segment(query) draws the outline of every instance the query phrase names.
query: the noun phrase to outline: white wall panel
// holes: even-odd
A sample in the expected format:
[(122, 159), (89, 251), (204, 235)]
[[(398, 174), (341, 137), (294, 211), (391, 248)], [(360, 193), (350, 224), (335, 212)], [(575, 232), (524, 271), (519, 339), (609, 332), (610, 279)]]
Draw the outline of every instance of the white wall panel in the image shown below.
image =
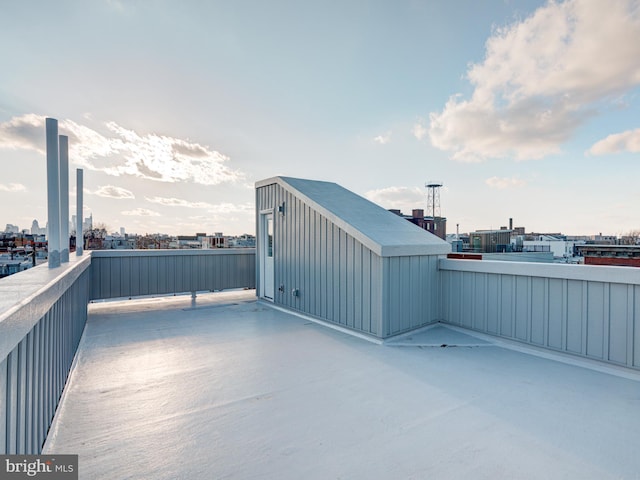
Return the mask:
[(601, 267), (584, 270), (585, 266), (555, 265), (550, 269), (540, 265), (447, 259), (440, 261), (440, 280), (441, 284), (440, 317), (442, 321), (471, 328), (482, 332), (515, 339), (527, 343), (640, 369), (640, 270), (629, 267)]
[(500, 330), (499, 328), (500, 335), (508, 337), (513, 337), (514, 333), (515, 287), (514, 288), (515, 278), (514, 276), (501, 275), (500, 278), (499, 288), (500, 288), (499, 320)]
[(471, 308), (473, 315), (473, 323), (470, 328), (481, 330), (487, 330), (487, 297), (486, 292), (487, 286), (486, 275), (483, 275), (483, 278), (477, 281), (475, 275), (473, 275), (474, 280), (473, 285), (473, 297)]
[(611, 284), (609, 294), (609, 304), (608, 321), (609, 333), (608, 358), (610, 361), (622, 364), (626, 364), (628, 359), (628, 344), (627, 339), (629, 330), (628, 325), (632, 325), (633, 317), (633, 303), (628, 300), (633, 299), (633, 290), (632, 286), (617, 284)]
[(531, 294), (530, 277), (515, 277), (515, 321), (514, 336), (519, 340), (526, 341), (530, 341), (531, 303)]
[(567, 288), (566, 281), (555, 278), (548, 280), (548, 341), (547, 345), (556, 349), (565, 349), (565, 332), (567, 301)]
[(474, 301), (474, 296), (475, 290), (473, 286), (475, 279), (473, 273), (465, 272), (462, 277), (462, 284), (460, 308), (460, 324), (465, 327), (471, 328), (473, 325), (473, 320), (476, 308)]
[(632, 326), (628, 329), (629, 337), (633, 337), (633, 342), (628, 345), (629, 352), (633, 352), (633, 358), (632, 362), (633, 366), (640, 368), (640, 286), (636, 285), (634, 286), (633, 301), (633, 310), (632, 319), (633, 317)]
[[(600, 282), (589, 282), (587, 285), (587, 310), (586, 314), (587, 320), (587, 332), (586, 355), (600, 359), (604, 359), (604, 354), (605, 332), (604, 328), (605, 320), (605, 284)], [(606, 321), (608, 321), (608, 310), (607, 315)]]
[(538, 278), (531, 278), (531, 342), (538, 345), (544, 345), (546, 328), (545, 327), (547, 319), (546, 311), (548, 303), (545, 293), (548, 288), (546, 279)]
[(488, 305), (487, 320), (487, 332), (493, 334), (499, 334), (499, 324), (501, 316), (500, 304), (501, 302), (500, 276), (495, 274), (491, 274), (486, 277), (487, 287), (487, 301)]

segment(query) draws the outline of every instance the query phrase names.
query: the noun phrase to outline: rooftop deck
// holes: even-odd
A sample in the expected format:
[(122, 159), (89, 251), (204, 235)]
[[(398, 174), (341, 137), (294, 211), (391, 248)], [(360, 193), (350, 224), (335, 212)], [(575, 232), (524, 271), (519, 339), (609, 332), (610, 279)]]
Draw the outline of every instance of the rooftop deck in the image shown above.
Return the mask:
[(285, 479), (372, 478), (527, 478), (636, 479), (640, 477), (640, 382), (630, 371), (625, 378), (508, 349), (490, 340), (440, 325), (382, 346), (326, 327), (255, 301), (255, 290), (198, 295), (194, 305), (188, 296), (90, 304), (88, 320), (65, 392), (43, 452), (80, 454), (80, 479), (266, 478)]

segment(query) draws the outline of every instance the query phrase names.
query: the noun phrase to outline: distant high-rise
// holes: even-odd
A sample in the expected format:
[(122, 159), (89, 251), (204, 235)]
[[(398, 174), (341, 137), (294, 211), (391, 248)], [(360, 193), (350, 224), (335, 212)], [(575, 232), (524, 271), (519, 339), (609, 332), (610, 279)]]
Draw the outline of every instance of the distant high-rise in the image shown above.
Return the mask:
[(46, 228), (39, 227), (39, 223), (35, 218), (32, 223), (31, 230), (31, 234), (34, 235), (42, 235), (46, 234)]
[(89, 231), (93, 229), (93, 223), (92, 214), (90, 214), (90, 216), (84, 219), (83, 226), (83, 230), (84, 232)]

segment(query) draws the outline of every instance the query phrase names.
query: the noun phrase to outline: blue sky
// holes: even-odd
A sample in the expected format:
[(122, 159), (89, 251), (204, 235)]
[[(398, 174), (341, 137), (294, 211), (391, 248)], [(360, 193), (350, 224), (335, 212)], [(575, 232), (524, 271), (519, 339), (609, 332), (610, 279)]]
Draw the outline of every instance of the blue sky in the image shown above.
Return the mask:
[(46, 1), (2, 2), (0, 9), (0, 164), (0, 227), (9, 222), (28, 229), (33, 219), (46, 222), (46, 172), (44, 152), (44, 117), (55, 117), (60, 121), (60, 134), (70, 135), (71, 185), (75, 191), (75, 168), (84, 168), (86, 214), (115, 231), (124, 226), (128, 232), (187, 234), (197, 232), (254, 233), (254, 181), (277, 175), (334, 181), (388, 208), (426, 208), (425, 181), (442, 181), (441, 207), (451, 233), (459, 223), (461, 232), (507, 225), (509, 217), (529, 231), (562, 232), (568, 234), (618, 234), (640, 229), (640, 1), (625, 1), (399, 1), (301, 2), (287, 1)]

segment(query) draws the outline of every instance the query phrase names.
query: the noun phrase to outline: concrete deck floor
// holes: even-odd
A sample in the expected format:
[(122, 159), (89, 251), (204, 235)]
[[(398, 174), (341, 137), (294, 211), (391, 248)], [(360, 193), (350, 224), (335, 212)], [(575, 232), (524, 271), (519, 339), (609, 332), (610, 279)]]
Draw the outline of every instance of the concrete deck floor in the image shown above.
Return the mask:
[(81, 479), (461, 479), (640, 479), (640, 382), (506, 349), (444, 327), (428, 330), (395, 346), (370, 343), (256, 302), (253, 291), (199, 295), (194, 309), (188, 296), (93, 304), (78, 356), (45, 447), (45, 453), (79, 453)]

